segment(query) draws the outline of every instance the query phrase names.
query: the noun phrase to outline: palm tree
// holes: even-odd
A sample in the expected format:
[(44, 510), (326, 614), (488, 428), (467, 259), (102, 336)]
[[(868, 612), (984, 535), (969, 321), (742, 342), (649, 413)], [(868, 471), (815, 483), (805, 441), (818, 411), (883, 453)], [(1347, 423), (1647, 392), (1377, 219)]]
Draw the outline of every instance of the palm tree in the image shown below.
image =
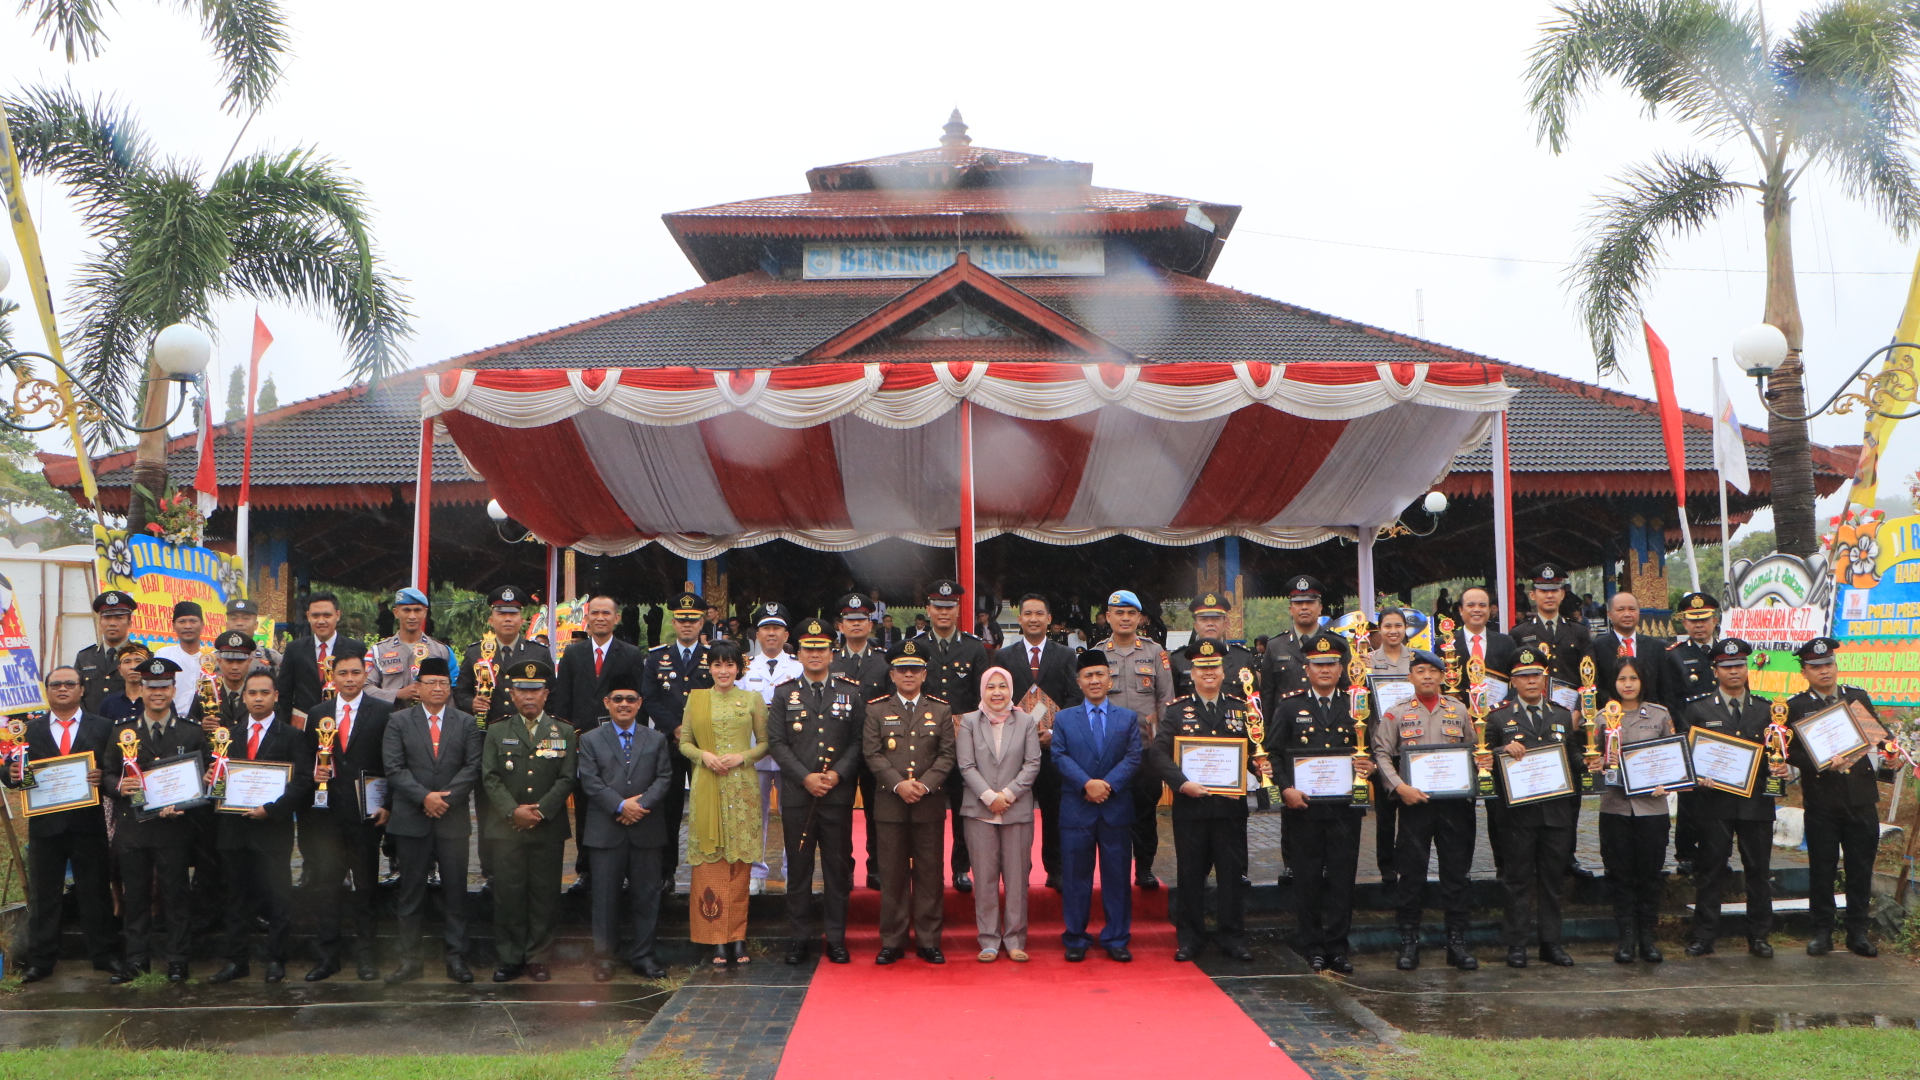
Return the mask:
[[(397, 342), (408, 333), (407, 296), (381, 267), (369, 231), (363, 191), (335, 163), (308, 149), (241, 157), (209, 176), (193, 162), (159, 158), (132, 118), (111, 101), (82, 102), (68, 90), (34, 89), (3, 101), (24, 171), (51, 177), (68, 188), (98, 249), (83, 262), (69, 313), (76, 321), (68, 342), (80, 379), (121, 414), (136, 406), (144, 428), (165, 420), (166, 393), (157, 370), (149, 370), (148, 344), (159, 329), (180, 321), (209, 327), (214, 301), (241, 296), (288, 301), (331, 315), (348, 347), (351, 376), (374, 380), (396, 370), (404, 356)], [(149, 492), (160, 493), (165, 483), (165, 431), (140, 435), (132, 480)], [(144, 527), (146, 507), (137, 497), (129, 505), (129, 529)]]
[[(1771, 380), (1770, 405), (1794, 417), (1803, 413), (1802, 325), (1794, 278), (1791, 219), (1795, 187), (1816, 164), (1834, 178), (1848, 195), (1872, 207), (1903, 238), (1920, 216), (1920, 192), (1908, 143), (1916, 128), (1915, 60), (1920, 54), (1920, 3), (1913, 0), (1831, 0), (1807, 12), (1781, 38), (1771, 34), (1760, 11), (1720, 0), (1586, 0), (1559, 7), (1532, 53), (1528, 76), (1538, 136), (1559, 154), (1567, 142), (1570, 113), (1602, 80), (1612, 79), (1639, 96), (1649, 117), (1665, 109), (1717, 149), (1660, 155), (1624, 175), (1621, 188), (1600, 197), (1591, 218), (1589, 240), (1568, 276), (1602, 373), (1618, 369), (1617, 342), (1633, 331), (1668, 237), (1690, 234), (1751, 197), (1759, 201), (1767, 261), (1767, 288), (1763, 319), (1786, 334), (1790, 357)], [(1772, 413), (1769, 419), (1769, 465), (1779, 551), (1810, 556), (1817, 547), (1811, 454), (1806, 424)], [(1751, 171), (1738, 171), (1716, 151), (1741, 145), (1751, 152)]]
[[(173, 6), (200, 17), (204, 37), (212, 45), (221, 62), (227, 93), (224, 105), (229, 111), (256, 110), (267, 101), (281, 74), (280, 60), (287, 48), (286, 26), (277, 0), (174, 0)], [(63, 51), (68, 64), (100, 54), (107, 37), (98, 20), (104, 10), (114, 7), (112, 0), (24, 0), (19, 10), (34, 17), (34, 29), (50, 47)]]

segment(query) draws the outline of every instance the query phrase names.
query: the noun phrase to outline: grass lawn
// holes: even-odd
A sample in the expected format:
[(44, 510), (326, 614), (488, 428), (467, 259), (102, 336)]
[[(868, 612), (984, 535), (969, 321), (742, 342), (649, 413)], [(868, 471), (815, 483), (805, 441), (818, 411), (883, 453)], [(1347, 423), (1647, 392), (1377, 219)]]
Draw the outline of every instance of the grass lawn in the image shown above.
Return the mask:
[[(337, 1055), (279, 1056), (230, 1054), (214, 1051), (74, 1049), (12, 1051), (0, 1055), (0, 1080), (201, 1080), (582, 1080), (612, 1076), (629, 1043), (624, 1039), (577, 1051), (494, 1056), (442, 1055), (387, 1056)], [(675, 1058), (646, 1061), (630, 1075), (636, 1080), (710, 1080), (710, 1075)]]
[(1708, 1080), (1715, 1077), (1738, 1077), (1742, 1080), (1887, 1080), (1920, 1077), (1920, 1030), (1830, 1028), (1813, 1030), (1703, 1038), (1551, 1040), (1545, 1039), (1496, 1041), (1435, 1036), (1408, 1036), (1403, 1043), (1418, 1056), (1379, 1051), (1344, 1051), (1339, 1054), (1347, 1062), (1363, 1067), (1374, 1080)]

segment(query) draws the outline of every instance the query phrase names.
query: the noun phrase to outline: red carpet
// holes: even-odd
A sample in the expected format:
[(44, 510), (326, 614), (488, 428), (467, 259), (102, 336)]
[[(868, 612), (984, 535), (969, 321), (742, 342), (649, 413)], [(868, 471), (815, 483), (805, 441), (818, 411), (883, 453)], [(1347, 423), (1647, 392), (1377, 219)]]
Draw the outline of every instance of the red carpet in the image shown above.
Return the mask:
[[(855, 958), (850, 966), (820, 962), (781, 1061), (778, 1080), (900, 1080), (1054, 1078), (1075, 1075), (1130, 1077), (1177, 1075), (1216, 1068), (1289, 1080), (1308, 1077), (1196, 965), (1174, 963), (1175, 935), (1166, 918), (1166, 891), (1135, 892), (1130, 965), (1114, 964), (1096, 946), (1082, 964), (1067, 963), (1063, 955), (1060, 894), (1045, 888), (1036, 834), (1027, 963), (978, 963), (972, 896), (948, 889), (942, 948), (949, 962), (937, 968), (912, 955), (891, 966), (876, 965), (879, 894), (865, 888), (863, 815), (855, 814), (856, 885), (846, 941)], [(1102, 919), (1096, 890), (1090, 933), (1097, 935)]]

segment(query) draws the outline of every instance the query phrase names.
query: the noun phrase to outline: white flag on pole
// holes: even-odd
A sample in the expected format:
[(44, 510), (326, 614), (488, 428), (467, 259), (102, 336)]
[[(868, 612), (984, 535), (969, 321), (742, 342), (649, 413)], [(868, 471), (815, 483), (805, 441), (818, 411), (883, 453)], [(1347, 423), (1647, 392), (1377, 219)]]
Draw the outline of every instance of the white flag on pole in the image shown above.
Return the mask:
[(1750, 491), (1750, 477), (1745, 443), (1741, 427), (1721, 379), (1720, 370), (1716, 361), (1714, 368), (1714, 412), (1712, 426), (1714, 463), (1722, 482), (1730, 484), (1742, 493)]

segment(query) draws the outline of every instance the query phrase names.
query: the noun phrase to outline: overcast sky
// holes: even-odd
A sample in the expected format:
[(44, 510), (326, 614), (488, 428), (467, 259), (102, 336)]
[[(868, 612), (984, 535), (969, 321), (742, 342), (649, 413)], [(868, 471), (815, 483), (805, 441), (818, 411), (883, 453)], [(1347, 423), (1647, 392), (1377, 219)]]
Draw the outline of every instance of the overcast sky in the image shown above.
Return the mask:
[[(1616, 89), (1576, 119), (1570, 152), (1556, 157), (1536, 144), (1522, 94), (1525, 59), (1551, 6), (1526, 0), (1451, 5), (1403, 2), (1129, 7), (985, 0), (960, 7), (885, 3), (695, 5), (287, 0), (295, 51), (277, 97), (240, 138), (242, 151), (311, 145), (339, 159), (368, 189), (385, 258), (414, 296), (413, 363), (429, 363), (698, 285), (659, 219), (664, 212), (804, 189), (806, 168), (934, 145), (949, 109), (961, 107), (976, 144), (1094, 162), (1096, 184), (1244, 205), (1213, 281), (1400, 332), (1416, 332), (1416, 291), (1423, 291), (1427, 338), (1509, 362), (1593, 380), (1594, 364), (1562, 279), (1593, 197), (1628, 165), (1696, 143), (1677, 125), (1648, 119)], [(33, 39), (19, 15), (0, 39), (7, 84), (62, 81), (124, 99), (167, 154), (217, 164), (242, 122), (220, 111), (217, 69), (190, 24), (160, 5), (128, 0), (108, 20), (106, 56), (71, 68)], [(1812, 385), (1821, 399), (1895, 328), (1915, 252), (1820, 175), (1800, 188), (1794, 234)], [(1672, 348), (1683, 402), (1707, 408), (1712, 359), (1763, 312), (1763, 264), (1757, 203), (1673, 247), (1646, 314)], [(284, 403), (343, 385), (342, 351), (325, 321), (269, 304), (262, 313), (278, 339), (266, 361)], [(86, 242), (55, 191), (29, 180), (59, 294)], [(245, 360), (253, 304), (222, 310), (219, 373)], [(1892, 480), (1920, 467), (1920, 428), (1897, 433), (1883, 471)], [(1814, 437), (1829, 444), (1859, 442), (1859, 419), (1820, 419)], [(1736, 407), (1750, 424), (1764, 420), (1751, 386), (1727, 361)], [(1607, 384), (1652, 396), (1643, 352), (1633, 350), (1631, 369)], [(1808, 4), (1768, 2), (1768, 19), (1783, 26)], [(1726, 159), (1751, 172), (1745, 148), (1725, 146)], [(31, 304), (18, 275), (6, 295)]]

